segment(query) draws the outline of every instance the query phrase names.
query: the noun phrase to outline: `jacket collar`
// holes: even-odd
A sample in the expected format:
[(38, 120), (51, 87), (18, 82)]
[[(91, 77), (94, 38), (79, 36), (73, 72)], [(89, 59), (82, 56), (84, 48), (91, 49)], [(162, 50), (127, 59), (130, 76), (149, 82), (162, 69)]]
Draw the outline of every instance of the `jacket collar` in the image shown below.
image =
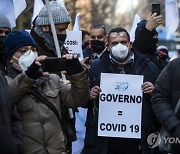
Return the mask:
[[(113, 72), (113, 65), (115, 65), (111, 62), (110, 58), (109, 54), (110, 55), (108, 50), (107, 50), (101, 55), (100, 59), (104, 64), (108, 71)], [(133, 59), (133, 63), (134, 67), (136, 67), (143, 61), (149, 59), (144, 55), (143, 55), (137, 51), (136, 50), (132, 50), (134, 51), (130, 51), (134, 54), (133, 55), (131, 58)]]

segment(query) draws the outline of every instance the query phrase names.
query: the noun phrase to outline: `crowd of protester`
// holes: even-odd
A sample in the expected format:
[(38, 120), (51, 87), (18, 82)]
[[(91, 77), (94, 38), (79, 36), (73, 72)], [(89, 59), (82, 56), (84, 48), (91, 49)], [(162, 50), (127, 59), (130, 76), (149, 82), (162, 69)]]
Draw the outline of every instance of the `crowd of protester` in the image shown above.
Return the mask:
[[(93, 23), (90, 27), (90, 31), (82, 30), (82, 48), (83, 60), (79, 62), (78, 55), (70, 53), (64, 45), (66, 38), (66, 31), (71, 20), (66, 8), (58, 4), (54, 0), (49, 2), (61, 53), (61, 60), (66, 63), (63, 69), (51, 71), (46, 62), (54, 60), (60, 60), (57, 53), (46, 5), (41, 9), (38, 15), (32, 23), (32, 27), (30, 33), (24, 30), (13, 30), (8, 19), (5, 15), (0, 13), (0, 92), (0, 154), (106, 154), (180, 154), (180, 147), (179, 143), (171, 143), (171, 151), (161, 150), (157, 147), (152, 148), (149, 144), (147, 140), (150, 135), (161, 130), (162, 126), (168, 131), (170, 137), (180, 139), (180, 108), (178, 102), (180, 98), (180, 91), (178, 83), (180, 59), (178, 58), (170, 62), (168, 54), (168, 48), (164, 46), (158, 46), (158, 35), (156, 28), (164, 22), (162, 16), (155, 13), (150, 14), (146, 20), (140, 21), (137, 25), (135, 33), (135, 39), (132, 43), (128, 32), (125, 28), (117, 26), (113, 28), (108, 32), (103, 24)], [(141, 88), (143, 97), (142, 102), (141, 138), (124, 138), (120, 137), (98, 136), (98, 129), (99, 97), (102, 90), (100, 83), (102, 73), (116, 74), (139, 75), (143, 76), (143, 81)], [(72, 109), (73, 119), (69, 109)], [(65, 74), (67, 81), (62, 78)]]

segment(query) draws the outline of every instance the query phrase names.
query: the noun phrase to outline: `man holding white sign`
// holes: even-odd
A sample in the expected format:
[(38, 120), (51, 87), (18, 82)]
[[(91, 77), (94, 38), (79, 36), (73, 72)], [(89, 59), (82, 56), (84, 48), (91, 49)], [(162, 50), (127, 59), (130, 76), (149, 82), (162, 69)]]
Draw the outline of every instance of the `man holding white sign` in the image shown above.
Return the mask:
[[(91, 90), (90, 95), (90, 99), (88, 107), (86, 126), (85, 146), (84, 144), (83, 154), (115, 154), (119, 153), (126, 154), (132, 154), (146, 153), (146, 154), (150, 152), (146, 141), (147, 137), (151, 132), (152, 121), (150, 103), (150, 95), (154, 87), (153, 85), (158, 75), (158, 68), (144, 56), (138, 52), (133, 50), (132, 52), (129, 34), (124, 28), (117, 27), (110, 30), (108, 37), (108, 51), (104, 52), (99, 59), (93, 61), (90, 68), (90, 86)], [(142, 116), (141, 113), (141, 107), (142, 109)], [(143, 97), (141, 96), (143, 91)]]

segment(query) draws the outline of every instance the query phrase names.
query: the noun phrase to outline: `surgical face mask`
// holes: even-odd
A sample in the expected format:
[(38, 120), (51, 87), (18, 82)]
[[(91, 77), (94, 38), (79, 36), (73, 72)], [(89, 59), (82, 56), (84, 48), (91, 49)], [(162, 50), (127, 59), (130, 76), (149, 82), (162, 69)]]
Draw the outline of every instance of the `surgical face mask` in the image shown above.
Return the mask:
[(19, 66), (20, 66), (22, 70), (27, 70), (27, 69), (34, 61), (38, 56), (38, 53), (36, 52), (31, 51), (33, 50), (29, 50), (27, 51), (22, 55), (20, 56), (18, 60)]
[(117, 60), (124, 60), (128, 55), (128, 51), (129, 53), (128, 48), (128, 47), (120, 43), (116, 44), (118, 45), (112, 47), (111, 49), (111, 53), (113, 57)]

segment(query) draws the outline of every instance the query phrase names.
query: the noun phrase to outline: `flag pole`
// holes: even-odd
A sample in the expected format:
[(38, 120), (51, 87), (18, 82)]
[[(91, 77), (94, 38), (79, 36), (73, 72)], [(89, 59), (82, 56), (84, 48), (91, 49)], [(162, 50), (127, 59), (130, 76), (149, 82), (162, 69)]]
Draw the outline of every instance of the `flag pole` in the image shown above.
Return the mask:
[(50, 22), (50, 24), (52, 32), (55, 45), (57, 55), (60, 59), (61, 55), (60, 49), (59, 45), (56, 33), (54, 22), (52, 16), (52, 14), (51, 9), (49, 4), (49, 0), (45, 0), (46, 6), (47, 6), (48, 14)]
[[(55, 47), (58, 59), (59, 57), (60, 59), (62, 55), (61, 54), (61, 53), (59, 45), (57, 36), (54, 23), (52, 16), (52, 14), (51, 9), (49, 4), (49, 0), (45, 0), (45, 1), (47, 8), (48, 12), (48, 16), (50, 21), (51, 30), (53, 35), (53, 39), (55, 44)], [(64, 74), (62, 73), (61, 72), (62, 79), (65, 80), (66, 80), (66, 78)]]
[[(51, 29), (52, 31), (54, 41), (57, 54), (57, 55), (60, 59), (61, 55), (61, 54), (58, 41), (56, 32), (54, 22), (52, 16), (52, 14), (51, 9), (49, 4), (49, 0), (45, 0), (46, 6), (47, 6), (48, 14), (50, 22)], [(74, 118), (74, 117), (73, 113), (72, 108), (68, 108), (70, 118)], [(62, 80), (66, 80), (66, 78), (64, 74), (62, 73), (61, 72)]]

